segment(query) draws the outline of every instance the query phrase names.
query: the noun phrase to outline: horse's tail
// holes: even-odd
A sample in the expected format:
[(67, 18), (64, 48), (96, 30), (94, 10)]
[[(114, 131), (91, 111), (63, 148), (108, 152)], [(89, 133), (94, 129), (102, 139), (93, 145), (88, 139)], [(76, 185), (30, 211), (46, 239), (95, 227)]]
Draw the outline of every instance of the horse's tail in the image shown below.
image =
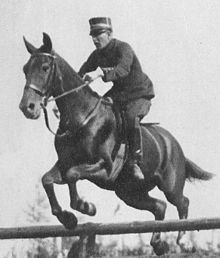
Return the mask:
[(186, 158), (185, 164), (186, 172), (186, 177), (191, 181), (193, 181), (193, 179), (205, 180), (209, 180), (213, 178), (214, 174), (206, 171), (202, 169), (193, 162), (190, 160)]

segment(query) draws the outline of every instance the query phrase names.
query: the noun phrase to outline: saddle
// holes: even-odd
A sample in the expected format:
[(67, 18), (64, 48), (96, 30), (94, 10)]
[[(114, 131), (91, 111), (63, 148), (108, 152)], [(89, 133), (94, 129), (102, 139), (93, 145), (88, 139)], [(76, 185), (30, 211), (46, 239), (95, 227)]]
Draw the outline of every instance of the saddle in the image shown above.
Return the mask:
[[(128, 138), (128, 129), (127, 122), (126, 118), (125, 111), (118, 106), (120, 105), (114, 104), (112, 98), (108, 97), (103, 97), (101, 102), (112, 107), (112, 110), (115, 116), (117, 123), (117, 131), (119, 136), (115, 147), (112, 154), (112, 160), (114, 160), (117, 153), (119, 149), (121, 144), (125, 144), (127, 150), (129, 149)], [(157, 122), (141, 122), (140, 125), (146, 127), (160, 124)]]
[[(103, 96), (102, 101), (103, 105), (108, 105), (111, 107), (116, 119), (116, 124), (117, 128), (116, 128), (118, 135), (115, 145), (113, 149), (112, 154), (113, 168), (111, 173), (110, 178), (113, 182), (116, 179), (122, 168), (127, 162), (129, 158), (129, 150), (130, 152), (128, 136), (129, 137), (128, 131), (128, 127), (125, 112), (119, 105), (113, 103), (113, 101), (110, 97), (104, 98)], [(149, 127), (159, 123), (141, 123), (145, 128), (149, 126)]]

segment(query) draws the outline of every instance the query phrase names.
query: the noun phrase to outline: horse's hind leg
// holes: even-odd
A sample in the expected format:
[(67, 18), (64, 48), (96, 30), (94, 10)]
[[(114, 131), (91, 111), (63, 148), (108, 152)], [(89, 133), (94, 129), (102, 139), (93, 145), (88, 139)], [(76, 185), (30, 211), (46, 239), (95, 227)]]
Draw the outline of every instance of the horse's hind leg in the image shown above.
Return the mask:
[[(116, 194), (128, 205), (137, 209), (143, 210), (147, 210), (153, 213), (155, 220), (163, 220), (165, 216), (166, 207), (166, 203), (160, 200), (150, 197), (148, 193), (142, 189), (142, 190), (137, 191), (127, 190), (130, 188), (126, 187), (125, 189), (119, 188), (121, 189), (117, 189)], [(167, 252), (169, 248), (167, 243), (165, 241), (161, 241), (160, 235), (162, 235), (158, 232), (154, 232), (151, 239), (151, 244), (154, 250), (154, 251), (157, 255), (161, 255)]]
[[(188, 215), (188, 213), (189, 199), (183, 195), (182, 191), (178, 193), (165, 193), (167, 200), (175, 206), (177, 207), (178, 213), (180, 219), (187, 219)], [(185, 251), (191, 249), (193, 249), (192, 248), (191, 244), (190, 247), (188, 242), (187, 246), (186, 247), (186, 243), (181, 242), (182, 239), (185, 234), (185, 231), (179, 231), (177, 239), (177, 243), (180, 247), (182, 249)]]
[(59, 166), (58, 168), (57, 162), (52, 168), (52, 169), (45, 174), (42, 178), (42, 183), (45, 190), (50, 203), (52, 214), (56, 216), (61, 223), (67, 228), (73, 228), (77, 225), (77, 220), (75, 216), (71, 213), (66, 211), (62, 211), (62, 209), (57, 200), (54, 189), (54, 183), (59, 184), (64, 184), (60, 171)]
[(94, 216), (96, 213), (96, 208), (94, 204), (89, 202), (85, 201), (79, 197), (76, 186), (76, 183), (70, 183), (68, 184), (70, 196), (70, 204), (71, 208), (72, 208), (82, 213), (90, 216)]

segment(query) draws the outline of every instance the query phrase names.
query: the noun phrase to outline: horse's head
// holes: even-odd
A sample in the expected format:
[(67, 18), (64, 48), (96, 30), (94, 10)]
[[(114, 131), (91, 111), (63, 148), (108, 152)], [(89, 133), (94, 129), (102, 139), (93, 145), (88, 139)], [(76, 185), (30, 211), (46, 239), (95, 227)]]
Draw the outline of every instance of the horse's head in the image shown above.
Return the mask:
[(41, 104), (44, 97), (49, 98), (52, 93), (53, 83), (53, 79), (55, 71), (55, 56), (53, 55), (52, 44), (50, 37), (45, 33), (43, 33), (43, 44), (40, 48), (36, 48), (31, 44), (24, 38), (24, 42), (26, 47), (28, 51), (31, 55), (30, 58), (23, 68), (24, 73), (26, 78), (26, 82), (22, 98), (19, 107), (26, 117), (31, 119), (35, 119), (39, 118), (41, 111)]

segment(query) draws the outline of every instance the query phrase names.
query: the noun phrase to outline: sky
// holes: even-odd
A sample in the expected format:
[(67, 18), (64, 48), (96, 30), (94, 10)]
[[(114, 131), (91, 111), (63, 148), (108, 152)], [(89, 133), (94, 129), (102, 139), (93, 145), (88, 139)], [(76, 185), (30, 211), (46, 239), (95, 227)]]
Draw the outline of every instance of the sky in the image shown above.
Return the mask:
[[(53, 47), (61, 56), (65, 58), (76, 71), (95, 48), (89, 35), (89, 18), (96, 16), (107, 16), (112, 18), (114, 37), (129, 43), (135, 51), (142, 65), (143, 70), (150, 77), (154, 84), (156, 95), (149, 114), (144, 120), (148, 122), (159, 122), (161, 126), (170, 131), (178, 140), (186, 156), (203, 168), (217, 175), (211, 182), (186, 183), (184, 194), (190, 199), (189, 218), (216, 217), (220, 215), (220, 208), (218, 204), (220, 200), (220, 170), (219, 166), (220, 154), (220, 75), (219, 71), (220, 63), (220, 30), (220, 2), (216, 0), (137, 0), (98, 0), (94, 1), (84, 0), (37, 0), (0, 0), (0, 29), (1, 33), (0, 42), (0, 84), (1, 88), (0, 101), (0, 135), (1, 139), (0, 152), (0, 167), (1, 171), (0, 190), (0, 227), (24, 226), (26, 222), (22, 215), (27, 204), (33, 201), (35, 185), (39, 183), (41, 177), (56, 161), (56, 155), (53, 144), (54, 139), (45, 126), (43, 116), (37, 121), (27, 120), (18, 109), (19, 102), (22, 96), (25, 79), (22, 70), (23, 65), (27, 62), (29, 55), (24, 46), (23, 36), (38, 48), (42, 43), (42, 32), (48, 33), (52, 39)], [(98, 213), (95, 218), (85, 217), (85, 221), (96, 221), (100, 222), (119, 221), (149, 220), (154, 218), (149, 212), (138, 211), (128, 207), (116, 197), (114, 193), (102, 190), (88, 182), (83, 181), (78, 183), (80, 194), (97, 205)], [(69, 209), (69, 200), (67, 187), (56, 186), (57, 193), (63, 207)], [(99, 81), (92, 86), (102, 95), (112, 85)], [(168, 204), (166, 219), (177, 219), (177, 213), (174, 207)], [(197, 236), (199, 240), (210, 239), (210, 234), (199, 232)], [(57, 121), (50, 111), (50, 118), (52, 126), (56, 129)], [(151, 195), (164, 199), (162, 192), (154, 190)], [(119, 203), (120, 209), (117, 214), (113, 216), (115, 209)], [(57, 223), (51, 214), (51, 223)], [(216, 233), (216, 239), (220, 241), (220, 236)]]

